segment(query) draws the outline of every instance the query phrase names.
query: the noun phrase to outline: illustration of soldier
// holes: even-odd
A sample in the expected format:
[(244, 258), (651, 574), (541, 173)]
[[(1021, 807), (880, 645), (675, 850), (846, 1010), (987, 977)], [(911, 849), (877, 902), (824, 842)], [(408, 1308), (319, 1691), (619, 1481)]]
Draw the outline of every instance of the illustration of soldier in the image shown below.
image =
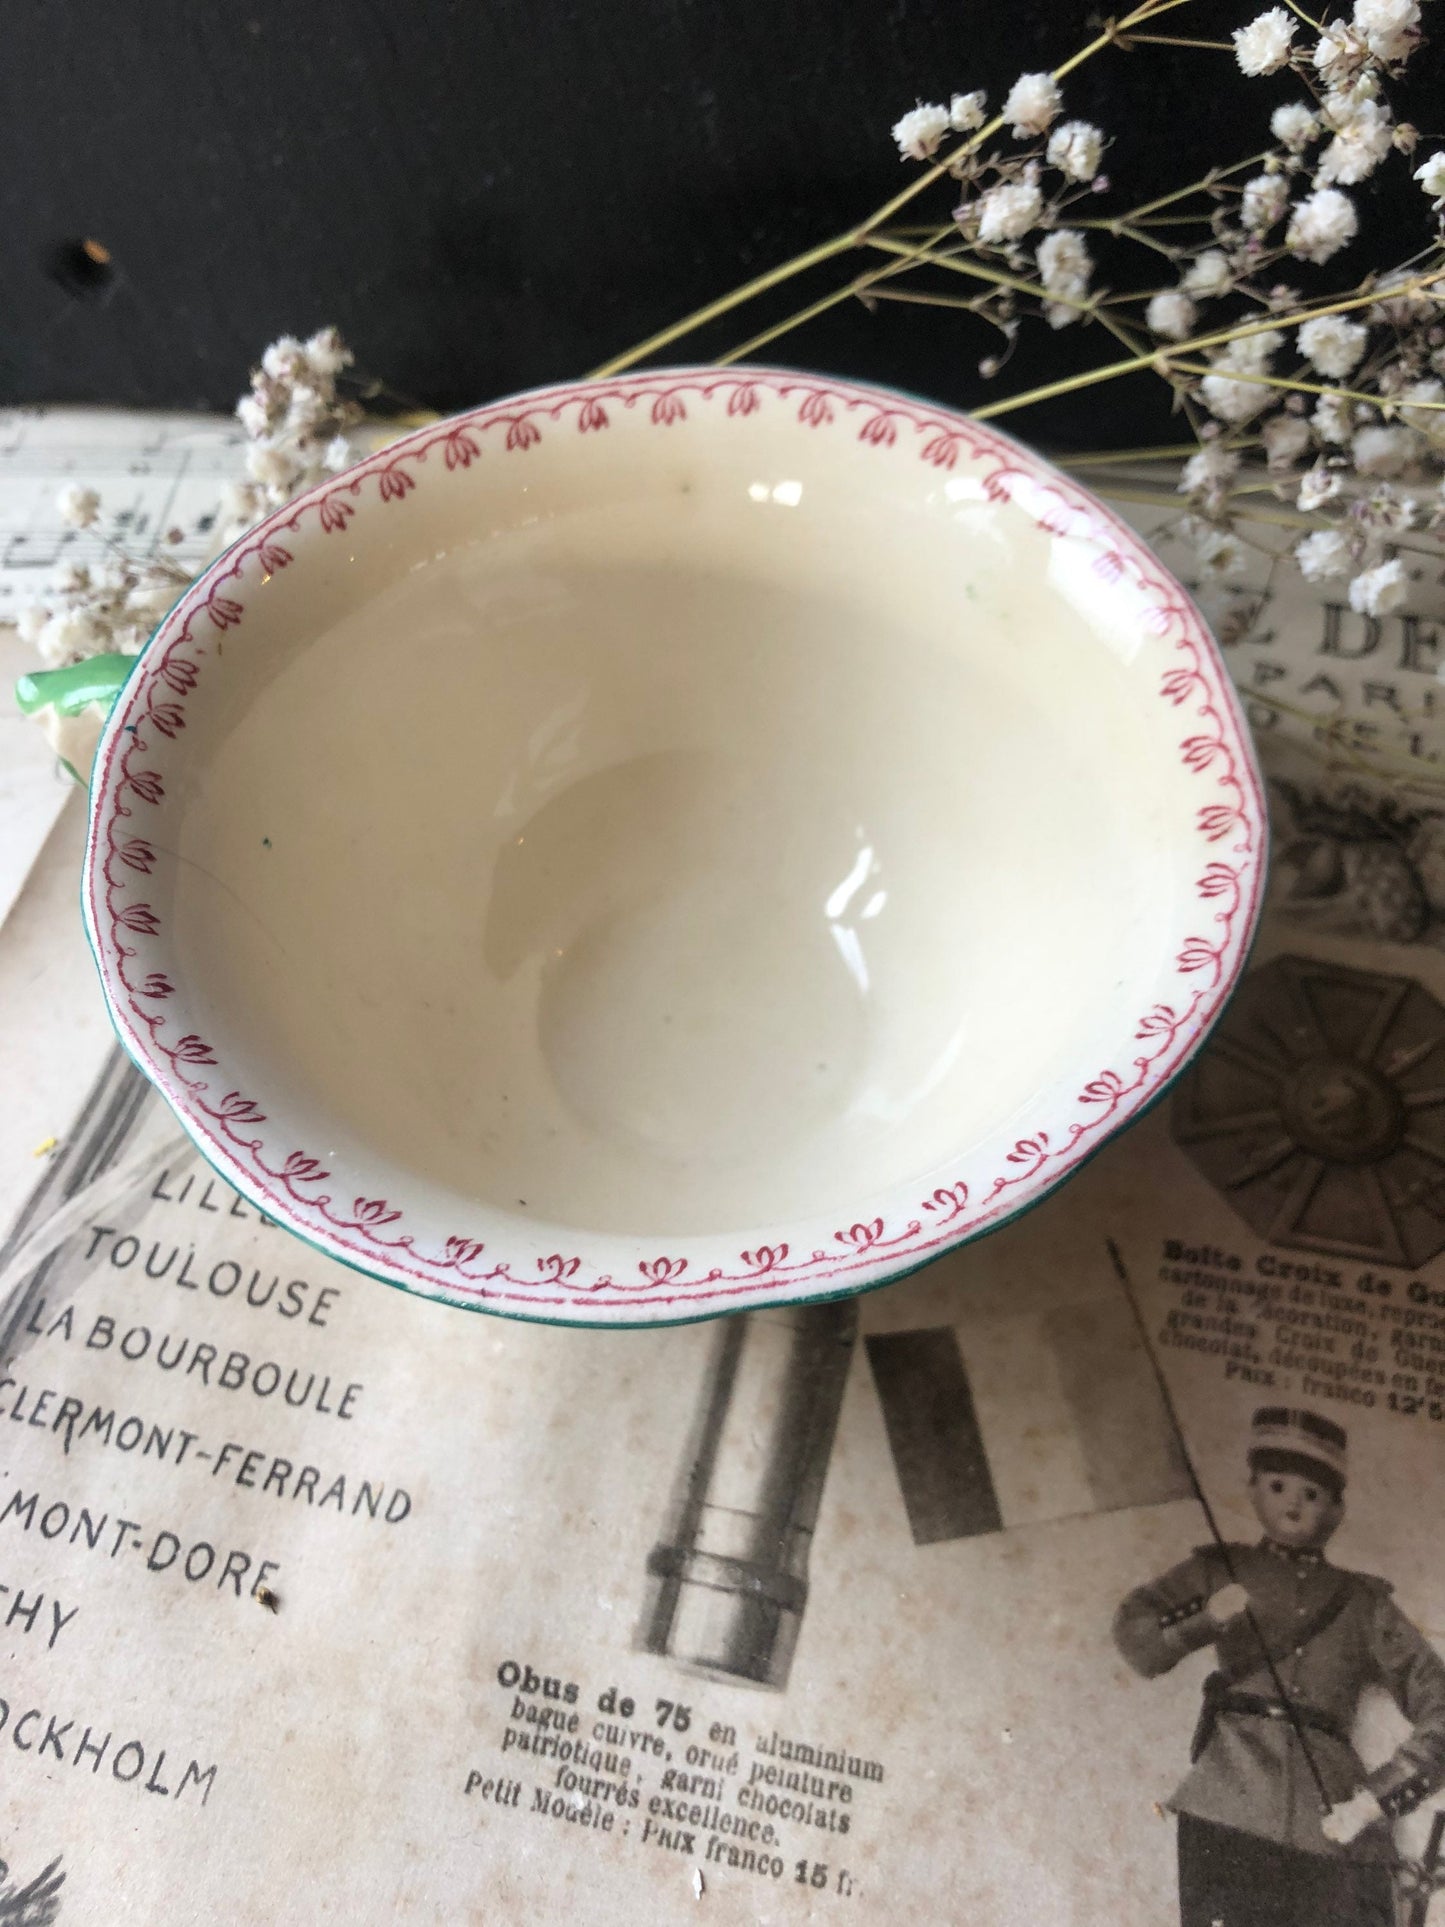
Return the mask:
[[(1343, 1517), (1347, 1438), (1342, 1427), (1310, 1411), (1271, 1406), (1254, 1413), (1248, 1452), (1249, 1494), (1265, 1535), (1257, 1545), (1209, 1544), (1157, 1580), (1131, 1591), (1114, 1616), (1114, 1638), (1126, 1661), (1146, 1679), (1161, 1676), (1190, 1654), (1214, 1644), (1219, 1668), (1208, 1677), (1187, 1775), (1169, 1803), (1176, 1815), (1181, 1927), (1391, 1927), (1395, 1919), (1391, 1823), (1420, 1804), (1445, 1778), (1445, 1662), (1392, 1601), (1389, 1581), (1331, 1566), (1323, 1551)], [(1386, 1689), (1413, 1729), (1386, 1764), (1367, 1774), (1350, 1735), (1362, 1694), (1370, 1684)]]

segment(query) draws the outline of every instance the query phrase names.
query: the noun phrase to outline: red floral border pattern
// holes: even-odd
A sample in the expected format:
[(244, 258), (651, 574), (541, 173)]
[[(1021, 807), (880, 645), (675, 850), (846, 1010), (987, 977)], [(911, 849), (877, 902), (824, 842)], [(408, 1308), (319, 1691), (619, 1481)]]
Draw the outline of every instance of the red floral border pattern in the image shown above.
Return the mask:
[[(166, 618), (118, 702), (101, 749), (87, 859), (86, 914), (105, 993), (121, 1035), (212, 1157), (267, 1211), (348, 1261), (444, 1300), (525, 1311), (617, 1307), (683, 1316), (754, 1298), (831, 1295), (910, 1268), (1040, 1197), (1160, 1091), (1197, 1044), (1241, 972), (1261, 897), (1266, 817), (1243, 724), (1215, 646), (1195, 608), (1128, 526), (1037, 458), (981, 423), (909, 399), (798, 375), (749, 369), (670, 372), (534, 392), (418, 432), (276, 512), (212, 567)], [(171, 1020), (168, 1006), (178, 987), (161, 964), (162, 920), (145, 896), (158, 851), (143, 830), (166, 793), (153, 753), (182, 730), (212, 642), (244, 624), (243, 586), (292, 564), (285, 537), (312, 520), (324, 536), (345, 531), (368, 490), (383, 504), (406, 500), (435, 472), (525, 452), (555, 433), (603, 434), (621, 410), (665, 431), (697, 410), (721, 407), (730, 418), (786, 408), (803, 427), (850, 434), (867, 447), (905, 449), (938, 471), (953, 470), (961, 455), (980, 465), (987, 499), (1015, 503), (1044, 531), (1087, 540), (1099, 575), (1147, 596), (1149, 626), (1174, 652), (1158, 695), (1189, 720), (1178, 755), (1208, 788), (1195, 816), (1203, 863), (1196, 887), (1204, 927), (1186, 939), (1174, 960), (1179, 992), (1140, 1017), (1126, 1066), (1101, 1069), (1076, 1096), (1076, 1114), (1062, 1132), (1040, 1128), (1017, 1141), (989, 1185), (941, 1185), (894, 1221), (879, 1217), (835, 1229), (830, 1243), (804, 1250), (779, 1240), (702, 1270), (686, 1257), (661, 1255), (637, 1261), (635, 1276), (617, 1276), (579, 1254), (553, 1253), (526, 1263), (498, 1258), (483, 1239), (459, 1234), (422, 1244), (386, 1198), (336, 1198), (318, 1157), (267, 1142), (261, 1105), (228, 1083), (208, 1041)]]

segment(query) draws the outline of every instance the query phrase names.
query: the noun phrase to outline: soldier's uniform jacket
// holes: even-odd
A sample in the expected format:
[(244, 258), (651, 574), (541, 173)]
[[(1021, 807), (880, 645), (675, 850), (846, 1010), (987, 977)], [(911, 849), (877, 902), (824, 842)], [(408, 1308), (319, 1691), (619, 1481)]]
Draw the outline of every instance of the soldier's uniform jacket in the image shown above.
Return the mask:
[[(1220, 1631), (1205, 1612), (1208, 1598), (1235, 1579), (1249, 1592), (1252, 1611), (1332, 1805), (1368, 1785), (1391, 1820), (1409, 1812), (1445, 1779), (1445, 1663), (1394, 1603), (1388, 1581), (1332, 1567), (1319, 1551), (1290, 1551), (1266, 1541), (1256, 1546), (1230, 1546), (1228, 1564), (1217, 1546), (1204, 1547), (1159, 1579), (1130, 1592), (1115, 1616), (1114, 1635), (1123, 1656), (1144, 1677), (1160, 1676), (1189, 1654), (1215, 1643), (1219, 1670), (1208, 1681), (1192, 1768), (1169, 1803), (1175, 1810), (1314, 1853), (1380, 1860), (1393, 1852), (1389, 1826), (1376, 1823), (1344, 1849), (1325, 1839), (1316, 1784), (1247, 1618), (1242, 1614)], [(1414, 1729), (1386, 1764), (1367, 1774), (1349, 1739), (1361, 1695), (1373, 1683), (1385, 1688)]]

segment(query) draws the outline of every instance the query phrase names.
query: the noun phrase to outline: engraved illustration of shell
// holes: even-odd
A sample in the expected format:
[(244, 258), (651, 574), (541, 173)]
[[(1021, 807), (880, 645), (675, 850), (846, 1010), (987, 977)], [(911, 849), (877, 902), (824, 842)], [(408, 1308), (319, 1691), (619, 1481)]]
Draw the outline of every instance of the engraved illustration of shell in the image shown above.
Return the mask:
[(1383, 940), (1404, 943), (1414, 942), (1421, 936), (1429, 920), (1429, 905), (1414, 867), (1395, 845), (1382, 842), (1346, 845), (1342, 853), (1347, 891), (1360, 906), (1367, 930)]

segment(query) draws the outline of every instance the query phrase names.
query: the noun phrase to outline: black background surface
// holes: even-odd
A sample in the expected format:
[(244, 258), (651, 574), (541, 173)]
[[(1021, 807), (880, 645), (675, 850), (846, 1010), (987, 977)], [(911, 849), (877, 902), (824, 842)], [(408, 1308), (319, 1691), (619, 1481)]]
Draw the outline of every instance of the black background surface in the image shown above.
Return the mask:
[[(1098, 29), (1096, 9), (1067, 0), (291, 0), (6, 0), (0, 12), (0, 400), (229, 407), (263, 345), (277, 334), (339, 323), (365, 368), (405, 395), (444, 410), (587, 369), (698, 304), (853, 222), (907, 181), (888, 127), (913, 102), (982, 84), (996, 105), (1018, 71), (1053, 66)], [(1067, 82), (1066, 110), (1107, 127), (1115, 195), (1096, 211), (1132, 203), (1265, 145), (1270, 107), (1299, 93), (1288, 75), (1245, 82), (1228, 55), (1156, 47), (1129, 55), (1111, 50)], [(767, 359), (881, 379), (967, 406), (995, 393), (976, 372), (997, 341), (980, 322), (913, 308), (867, 313), (853, 302), (772, 349)], [(1354, 281), (1370, 262), (1400, 258), (1429, 237), (1428, 205), (1397, 155), (1359, 195), (1368, 235), (1323, 271), (1303, 267), (1292, 278), (1308, 289)], [(1018, 432), (1071, 445), (1175, 438), (1148, 378), (1010, 418)], [(1112, 346), (1100, 330), (1054, 333), (1032, 328), (1004, 379), (1011, 388), (1105, 357)], [(817, 277), (732, 317), (670, 359), (720, 353), (828, 285)], [(1160, 28), (1219, 38), (1265, 4), (1203, 0), (1170, 15)], [(1439, 51), (1428, 48), (1412, 64), (1408, 109), (1428, 132), (1442, 93)], [(112, 252), (109, 275), (83, 274), (76, 244), (89, 235)]]

